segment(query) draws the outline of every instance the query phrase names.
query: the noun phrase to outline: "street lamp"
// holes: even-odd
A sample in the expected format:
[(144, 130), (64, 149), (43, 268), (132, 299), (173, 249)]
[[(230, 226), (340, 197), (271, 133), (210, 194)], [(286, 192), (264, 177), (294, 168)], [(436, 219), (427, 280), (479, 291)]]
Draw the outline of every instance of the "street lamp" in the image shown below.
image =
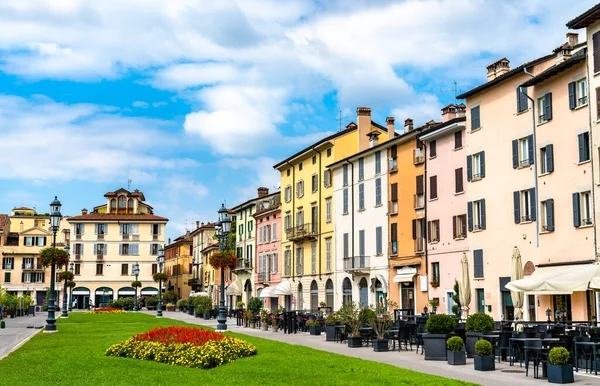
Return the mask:
[[(219, 219), (217, 225), (217, 235), (219, 239), (221, 252), (227, 250), (227, 239), (230, 232), (231, 222), (228, 216), (228, 212), (223, 203), (218, 212)], [(224, 285), (225, 277), (225, 273), (223, 268), (221, 268), (220, 297), (220, 302), (217, 321), (218, 321), (217, 331), (227, 331), (227, 326), (226, 324), (227, 320), (225, 304), (225, 295), (224, 293), (225, 289)]]
[[(135, 275), (135, 280), (137, 283), (138, 279), (138, 276), (140, 272), (139, 265), (140, 264), (136, 262), (133, 266), (132, 271), (133, 275)], [(134, 311), (139, 311), (138, 307), (138, 303), (137, 286), (135, 288)]]
[[(68, 306), (67, 301), (67, 283), (68, 279), (64, 278), (63, 299), (62, 312), (61, 317), (64, 318), (68, 318), (68, 314), (67, 309)], [(69, 252), (69, 248), (70, 250), (69, 244), (65, 245), (64, 249), (68, 256)], [(66, 264), (64, 268), (67, 272), (67, 268)]]
[[(51, 263), (51, 269), (50, 296), (48, 308), (48, 315), (46, 321), (47, 323), (44, 330), (45, 333), (57, 333), (55, 314), (55, 283), (56, 267), (54, 263)], [(56, 195), (55, 198), (50, 204), (51, 213), (50, 215), (51, 229), (53, 233), (53, 248), (56, 249), (56, 234), (59, 229), (60, 221), (62, 216), (60, 212), (61, 204)]]
[[(72, 310), (72, 304), (73, 300), (72, 299), (72, 294), (73, 288), (74, 287), (70, 286), (68, 306), (68, 312), (71, 312)], [(72, 260), (69, 264), (69, 271), (72, 273), (74, 273), (74, 263)], [(67, 246), (68, 248), (68, 245)]]
[[(161, 278), (159, 279), (158, 298), (157, 313), (156, 317), (158, 318), (162, 318), (162, 280)], [(157, 258), (159, 273), (163, 273), (163, 266), (165, 257), (164, 256), (164, 250), (162, 246), (161, 246), (159, 250), (159, 254)]]
[(547, 323), (550, 324), (551, 322), (551, 318), (552, 310), (549, 308), (548, 307), (546, 311), (547, 319)]

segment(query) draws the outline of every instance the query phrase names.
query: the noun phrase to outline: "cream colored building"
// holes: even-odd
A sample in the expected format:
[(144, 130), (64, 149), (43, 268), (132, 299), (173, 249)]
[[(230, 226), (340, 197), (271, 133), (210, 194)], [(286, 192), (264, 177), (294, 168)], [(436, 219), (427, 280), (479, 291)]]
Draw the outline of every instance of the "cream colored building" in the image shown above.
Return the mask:
[(189, 231), (185, 234), (178, 237), (171, 244), (170, 239), (168, 245), (164, 248), (165, 252), (165, 272), (168, 276), (168, 280), (166, 286), (167, 291), (174, 291), (177, 295), (178, 299), (187, 298), (191, 290), (191, 285), (189, 282), (192, 278), (192, 270), (193, 266), (192, 262), (193, 246), (191, 233)]
[(165, 227), (169, 219), (155, 215), (151, 206), (145, 203), (145, 198), (142, 192), (135, 190), (131, 192), (122, 188), (105, 194), (106, 203), (95, 207), (90, 214), (85, 208), (80, 216), (69, 217), (68, 221), (71, 226), (71, 259), (75, 264), (74, 269), (76, 286), (73, 290), (73, 295), (77, 301), (76, 308), (84, 308), (92, 301), (95, 306), (103, 305), (111, 299), (135, 295), (131, 283), (135, 278), (132, 274), (132, 265), (139, 262), (140, 270), (138, 280), (143, 283), (138, 294), (142, 296), (157, 295), (158, 285), (153, 281), (152, 276), (158, 269), (157, 259), (160, 247), (164, 245)]

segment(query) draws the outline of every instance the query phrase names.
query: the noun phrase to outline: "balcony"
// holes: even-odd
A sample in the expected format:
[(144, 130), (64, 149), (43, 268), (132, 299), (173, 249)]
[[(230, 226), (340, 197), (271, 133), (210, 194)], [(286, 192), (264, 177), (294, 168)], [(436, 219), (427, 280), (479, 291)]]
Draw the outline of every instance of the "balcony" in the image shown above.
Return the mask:
[(102, 234), (98, 233), (100, 234), (97, 234), (97, 239), (100, 240), (104, 240), (104, 236), (106, 235)]
[(398, 201), (389, 201), (388, 206), (388, 211), (389, 215), (396, 215), (398, 212)]
[(392, 172), (396, 172), (398, 170), (397, 167), (397, 159), (393, 158), (390, 158), (389, 161), (389, 171)]
[(77, 240), (81, 240), (81, 238), (82, 234), (80, 233), (75, 233), (75, 239)]
[(249, 260), (239, 259), (237, 263), (237, 265), (234, 271), (241, 271), (239, 272), (246, 271), (252, 271), (252, 262)]
[(130, 239), (130, 235), (127, 233), (123, 233), (122, 236), (122, 240), (128, 240)]
[(425, 242), (424, 238), (421, 237), (414, 240), (414, 249), (415, 253), (424, 253), (425, 247)]
[(318, 233), (315, 226), (311, 226), (311, 223), (306, 223), (301, 225), (300, 225), (286, 229), (286, 235), (288, 240), (293, 241), (301, 241), (311, 239), (315, 239)]
[(413, 152), (413, 157), (414, 165), (418, 165), (424, 163), (424, 158), (423, 153), (421, 149), (414, 149)]
[(97, 256), (97, 260), (103, 260), (104, 256), (104, 254), (102, 253), (98, 253)]
[(350, 272), (370, 272), (370, 258), (367, 256), (355, 256), (351, 257), (344, 258), (344, 270)]
[(81, 255), (82, 254), (78, 253), (73, 254), (75, 255), (75, 260), (81, 260)]
[(22, 269), (25, 270), (43, 270), (43, 266), (41, 264), (23, 263), (22, 265)]
[(152, 235), (152, 239), (153, 241), (157, 241), (159, 238), (159, 234), (153, 233)]
[(425, 195), (423, 194), (415, 194), (414, 197), (413, 201), (414, 207), (415, 210), (422, 209), (424, 208), (425, 200)]

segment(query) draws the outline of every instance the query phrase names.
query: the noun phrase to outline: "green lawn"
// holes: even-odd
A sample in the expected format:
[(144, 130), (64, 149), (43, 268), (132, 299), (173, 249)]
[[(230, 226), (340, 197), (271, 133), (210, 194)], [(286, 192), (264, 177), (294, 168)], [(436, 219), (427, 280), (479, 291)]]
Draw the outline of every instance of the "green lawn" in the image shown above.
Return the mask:
[(105, 356), (104, 352), (111, 345), (159, 325), (187, 325), (185, 323), (167, 319), (158, 319), (148, 315), (131, 313), (123, 315), (88, 315), (73, 312), (67, 320), (58, 319), (59, 334), (38, 334), (18, 350), (0, 362), (0, 385), (124, 385), (204, 385), (215, 384), (232, 385), (263, 385), (267, 384), (308, 385), (396, 384), (413, 385), (460, 385), (464, 383), (402, 369), (389, 365), (330, 353), (301, 346), (287, 344), (239, 334), (232, 334), (256, 345), (259, 354), (208, 370), (187, 368), (140, 360)]

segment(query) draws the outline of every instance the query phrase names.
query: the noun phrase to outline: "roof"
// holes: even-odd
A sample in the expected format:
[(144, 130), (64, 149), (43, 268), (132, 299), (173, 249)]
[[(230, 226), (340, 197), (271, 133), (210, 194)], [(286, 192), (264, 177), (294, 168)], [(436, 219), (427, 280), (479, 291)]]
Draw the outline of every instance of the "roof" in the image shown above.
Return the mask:
[(13, 210), (27, 210), (31, 211), (35, 210), (33, 208), (25, 207), (20, 207), (16, 208), (13, 208)]
[(9, 215), (5, 214), (0, 214), (0, 229), (3, 229), (7, 224), (9, 220)]
[(75, 216), (69, 218), (68, 221), (70, 222), (83, 221), (140, 221), (144, 222), (149, 221), (157, 221), (166, 222), (169, 220), (167, 218), (150, 214), (127, 215), (119, 214), (103, 214), (91, 213), (91, 214)]
[(600, 3), (594, 6), (575, 18), (569, 21), (566, 26), (571, 29), (578, 29), (587, 27), (592, 24), (596, 21), (600, 19)]
[(129, 192), (127, 189), (121, 188), (113, 192), (108, 192), (103, 196), (108, 197), (114, 197), (121, 193), (126, 193), (127, 197), (138, 197), (141, 201), (145, 201), (145, 197), (142, 192), (141, 192), (137, 189), (136, 188), (133, 192)]
[(276, 191), (265, 196), (259, 197), (255, 197), (244, 202), (229, 209), (233, 212), (238, 212), (236, 211), (242, 209), (247, 205), (252, 203), (252, 202), (267, 198), (276, 195), (280, 194), (280, 191)]
[(570, 58), (556, 65), (552, 66), (536, 76), (527, 81), (520, 86), (524, 87), (528, 87), (533, 86), (542, 82), (576, 65), (586, 60), (586, 53), (587, 49), (583, 49), (578, 51)]
[(462, 94), (457, 96), (457, 99), (464, 99), (474, 95), (485, 90), (502, 82), (518, 74), (523, 72), (523, 69), (529, 67), (536, 65), (552, 58), (557, 55), (554, 53), (536, 59), (525, 63), (511, 70), (506, 73), (495, 78)]

